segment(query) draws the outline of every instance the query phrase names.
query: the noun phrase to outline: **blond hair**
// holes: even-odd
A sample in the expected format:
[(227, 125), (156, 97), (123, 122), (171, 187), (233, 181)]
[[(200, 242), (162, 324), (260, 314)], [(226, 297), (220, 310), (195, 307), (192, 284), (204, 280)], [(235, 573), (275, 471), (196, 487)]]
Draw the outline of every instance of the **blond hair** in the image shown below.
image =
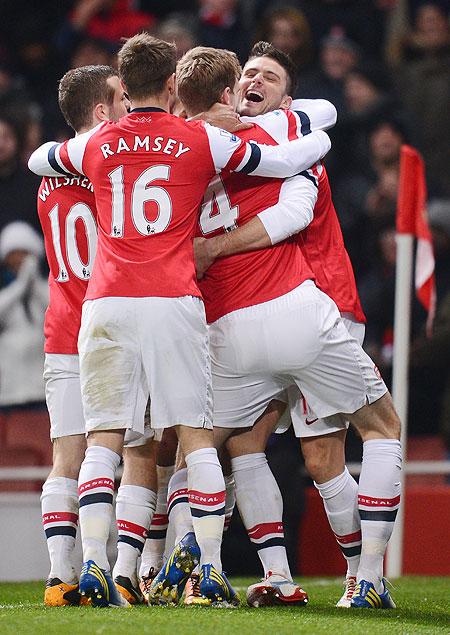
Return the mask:
[(242, 69), (235, 53), (227, 50), (199, 46), (188, 51), (178, 62), (176, 72), (178, 95), (190, 116), (208, 110), (213, 104), (220, 101), (223, 91), (228, 87), (233, 91), (236, 81), (241, 77)]

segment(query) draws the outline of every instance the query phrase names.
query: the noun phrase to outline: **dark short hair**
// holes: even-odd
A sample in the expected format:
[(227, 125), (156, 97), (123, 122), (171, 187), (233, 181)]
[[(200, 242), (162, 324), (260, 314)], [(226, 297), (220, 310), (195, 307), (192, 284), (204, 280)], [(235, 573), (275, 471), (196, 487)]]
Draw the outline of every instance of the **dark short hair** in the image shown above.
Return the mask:
[(118, 53), (118, 62), (119, 74), (125, 86), (130, 99), (141, 99), (151, 96), (160, 94), (163, 90), (166, 82), (176, 69), (176, 48), (174, 44), (158, 39), (146, 33), (141, 33), (128, 39)]
[(293, 95), (297, 86), (297, 81), (298, 71), (297, 67), (289, 55), (278, 49), (269, 42), (259, 41), (253, 47), (250, 52), (249, 60), (259, 57), (268, 57), (272, 59), (282, 66), (286, 72), (288, 80), (286, 89), (288, 94)]
[(114, 96), (114, 89), (106, 82), (109, 78), (119, 76), (114, 68), (104, 65), (89, 65), (70, 70), (60, 79), (58, 91), (58, 100), (61, 111), (68, 125), (77, 131), (84, 127), (91, 126), (93, 122), (93, 109), (97, 103), (104, 103), (110, 106), (113, 102)]

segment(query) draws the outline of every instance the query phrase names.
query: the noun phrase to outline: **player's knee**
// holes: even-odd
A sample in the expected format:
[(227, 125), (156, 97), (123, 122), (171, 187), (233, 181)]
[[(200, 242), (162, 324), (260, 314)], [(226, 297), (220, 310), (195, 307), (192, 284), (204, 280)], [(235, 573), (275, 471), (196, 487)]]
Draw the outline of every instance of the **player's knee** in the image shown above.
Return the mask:
[(302, 450), (305, 463), (305, 467), (310, 477), (315, 481), (321, 483), (325, 482), (342, 473), (345, 467), (344, 443), (338, 443), (338, 439), (326, 437), (325, 438), (317, 437), (306, 440), (302, 440)]

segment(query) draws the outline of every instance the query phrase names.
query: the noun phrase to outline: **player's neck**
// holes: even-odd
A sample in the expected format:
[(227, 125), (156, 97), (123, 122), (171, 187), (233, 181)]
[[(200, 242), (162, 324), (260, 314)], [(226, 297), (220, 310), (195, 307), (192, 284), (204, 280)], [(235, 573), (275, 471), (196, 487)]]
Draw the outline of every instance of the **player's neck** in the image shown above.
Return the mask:
[(151, 96), (142, 99), (136, 100), (130, 100), (131, 110), (138, 108), (160, 108), (169, 113), (169, 96), (166, 92), (165, 94)]

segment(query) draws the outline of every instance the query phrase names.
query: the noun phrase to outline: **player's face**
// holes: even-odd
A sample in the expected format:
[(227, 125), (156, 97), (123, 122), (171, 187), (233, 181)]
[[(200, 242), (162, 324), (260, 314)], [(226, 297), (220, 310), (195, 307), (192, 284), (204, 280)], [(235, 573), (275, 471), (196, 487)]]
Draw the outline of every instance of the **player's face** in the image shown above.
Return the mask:
[(114, 91), (114, 96), (113, 101), (108, 110), (109, 119), (113, 121), (118, 121), (122, 117), (126, 115), (130, 107), (130, 103), (118, 77), (113, 77), (108, 78), (107, 82)]
[(239, 114), (246, 116), (254, 116), (261, 115), (281, 107), (289, 107), (290, 103), (290, 99), (286, 93), (288, 80), (286, 70), (274, 60), (268, 57), (258, 57), (248, 61), (244, 67), (242, 76), (239, 83), (239, 101), (238, 110)]

